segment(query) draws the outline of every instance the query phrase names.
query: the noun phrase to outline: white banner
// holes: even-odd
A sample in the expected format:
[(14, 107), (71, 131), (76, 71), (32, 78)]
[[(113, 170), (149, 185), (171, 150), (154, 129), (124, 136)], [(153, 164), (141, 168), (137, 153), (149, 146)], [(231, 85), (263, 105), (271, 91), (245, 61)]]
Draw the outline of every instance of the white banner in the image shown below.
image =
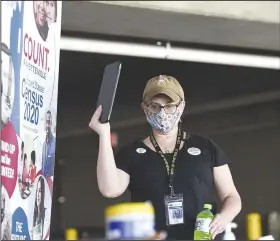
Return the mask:
[(1, 1), (1, 61), (1, 173), (1, 229), (1, 240), (9, 239), (16, 240), (41, 240), (49, 239), (50, 231), (51, 212), (55, 158), (58, 79), (60, 45), (62, 1)]

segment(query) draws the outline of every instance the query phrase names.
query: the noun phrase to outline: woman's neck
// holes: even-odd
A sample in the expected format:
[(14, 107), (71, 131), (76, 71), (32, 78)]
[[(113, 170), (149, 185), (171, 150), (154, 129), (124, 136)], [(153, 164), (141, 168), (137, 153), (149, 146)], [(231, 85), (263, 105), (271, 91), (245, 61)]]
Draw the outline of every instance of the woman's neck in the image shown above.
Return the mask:
[(177, 124), (174, 128), (167, 133), (166, 134), (162, 134), (162, 133), (154, 129), (153, 130), (153, 134), (156, 140), (160, 146), (167, 146), (171, 144), (174, 144), (176, 141), (177, 136), (178, 132), (178, 128)]

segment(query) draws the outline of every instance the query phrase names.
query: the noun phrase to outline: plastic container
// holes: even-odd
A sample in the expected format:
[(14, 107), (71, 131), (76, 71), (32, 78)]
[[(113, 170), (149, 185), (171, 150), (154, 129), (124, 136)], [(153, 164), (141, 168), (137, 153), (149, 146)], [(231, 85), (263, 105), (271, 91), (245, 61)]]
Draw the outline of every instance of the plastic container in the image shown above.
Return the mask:
[(145, 202), (143, 203), (124, 203), (111, 206), (105, 209), (105, 213), (106, 239), (110, 240), (119, 239), (145, 239), (155, 235), (155, 225), (154, 208), (150, 202)]
[(236, 240), (236, 237), (232, 230), (233, 229), (235, 229), (239, 226), (235, 223), (231, 222), (232, 223), (227, 224), (224, 235), (223, 236), (223, 240)]
[(247, 239), (250, 240), (258, 240), (261, 236), (262, 238), (262, 228), (261, 215), (258, 213), (249, 213), (247, 216), (246, 220), (247, 228)]
[(211, 211), (212, 207), (212, 205), (208, 204), (204, 204), (204, 210), (202, 211), (197, 215), (195, 228), (194, 235), (194, 240), (212, 240), (212, 236), (210, 232), (210, 224), (212, 221), (214, 217), (214, 216)]
[(65, 233), (65, 240), (78, 240), (78, 232), (77, 230), (73, 228), (70, 228), (66, 230)]

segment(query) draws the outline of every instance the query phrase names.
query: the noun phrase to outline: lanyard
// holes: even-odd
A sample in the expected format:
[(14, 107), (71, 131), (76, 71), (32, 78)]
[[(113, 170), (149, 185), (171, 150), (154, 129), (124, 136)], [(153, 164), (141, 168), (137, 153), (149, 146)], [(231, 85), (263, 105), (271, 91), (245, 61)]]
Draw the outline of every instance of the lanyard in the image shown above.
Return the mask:
[(177, 138), (175, 148), (173, 154), (171, 165), (171, 167), (170, 167), (166, 158), (164, 154), (158, 144), (152, 132), (151, 131), (150, 139), (155, 149), (160, 155), (165, 163), (167, 171), (167, 173), (169, 176), (170, 177), (169, 181), (169, 185), (171, 192), (172, 197), (174, 194), (173, 182), (175, 169), (175, 164), (178, 152), (179, 151), (182, 138), (182, 128), (181, 123), (179, 123), (178, 128)]

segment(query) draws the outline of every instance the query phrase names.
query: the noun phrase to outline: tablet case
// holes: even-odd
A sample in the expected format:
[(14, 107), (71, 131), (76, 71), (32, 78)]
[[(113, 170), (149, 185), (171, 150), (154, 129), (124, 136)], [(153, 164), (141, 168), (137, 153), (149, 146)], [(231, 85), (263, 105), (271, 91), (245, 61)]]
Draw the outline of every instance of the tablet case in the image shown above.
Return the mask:
[(100, 118), (100, 122), (103, 123), (110, 121), (110, 118), (115, 97), (117, 87), (121, 69), (121, 65), (122, 66), (121, 62), (117, 61), (106, 66), (104, 72), (100, 90), (97, 103), (97, 109), (101, 104), (102, 108), (102, 112)]

